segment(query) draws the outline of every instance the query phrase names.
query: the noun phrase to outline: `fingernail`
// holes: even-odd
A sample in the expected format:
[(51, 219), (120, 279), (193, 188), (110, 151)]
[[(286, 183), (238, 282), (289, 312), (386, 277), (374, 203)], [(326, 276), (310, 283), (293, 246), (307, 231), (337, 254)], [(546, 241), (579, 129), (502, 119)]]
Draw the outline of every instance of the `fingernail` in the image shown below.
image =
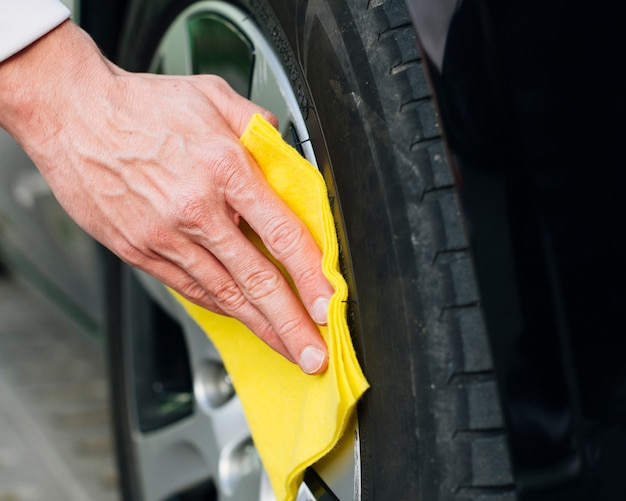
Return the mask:
[(311, 312), (311, 315), (314, 321), (319, 325), (326, 325), (328, 320), (329, 299), (321, 297), (317, 299), (313, 304)]
[(322, 366), (325, 360), (325, 353), (321, 350), (313, 346), (308, 346), (301, 351), (299, 365), (304, 372), (308, 374), (313, 374), (317, 372)]

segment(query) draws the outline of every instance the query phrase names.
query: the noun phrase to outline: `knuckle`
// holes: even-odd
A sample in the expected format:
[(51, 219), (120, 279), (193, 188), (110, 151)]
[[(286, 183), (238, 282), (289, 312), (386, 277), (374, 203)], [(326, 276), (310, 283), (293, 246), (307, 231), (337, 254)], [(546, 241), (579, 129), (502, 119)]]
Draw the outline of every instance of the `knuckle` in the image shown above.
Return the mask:
[(241, 309), (247, 300), (243, 293), (235, 281), (231, 279), (219, 284), (213, 291), (214, 300), (224, 311), (231, 312)]
[(135, 267), (142, 268), (143, 264), (146, 260), (145, 255), (141, 252), (135, 247), (129, 243), (124, 243), (114, 247), (116, 253), (119, 257), (121, 259), (128, 264)]
[(204, 77), (212, 86), (214, 86), (217, 91), (225, 93), (231, 93), (231, 87), (224, 78), (218, 75), (213, 74), (209, 74)]
[(277, 337), (276, 333), (269, 323), (257, 328), (254, 331), (255, 335), (261, 340), (267, 344), (271, 346), (275, 343)]
[(124, 238), (118, 238), (110, 247), (120, 259), (130, 265), (141, 269), (145, 268), (146, 264), (151, 260), (151, 253), (148, 248), (141, 245), (138, 245)]
[[(171, 213), (173, 222), (176, 227), (187, 229), (196, 229), (202, 226), (206, 219), (206, 206), (202, 198), (192, 195), (185, 195), (177, 198), (176, 202), (171, 205)], [(158, 228), (153, 228), (153, 231), (158, 231)]]
[(151, 245), (160, 248), (169, 248), (172, 238), (170, 229), (163, 224), (160, 223), (153, 220), (144, 221), (142, 238), (146, 245)]
[(281, 324), (277, 331), (278, 335), (284, 343), (288, 346), (296, 344), (303, 336), (306, 326), (304, 320), (298, 318), (288, 320)]
[(292, 275), (293, 280), (298, 284), (317, 284), (323, 275), (321, 271), (321, 263), (319, 263), (318, 266), (313, 267), (311, 266), (303, 266), (293, 272)]
[(280, 260), (280, 259), (293, 253), (302, 248), (305, 241), (306, 234), (303, 225), (295, 224), (290, 221), (283, 221), (269, 229), (266, 238), (266, 243), (271, 253)]
[(281, 284), (281, 279), (278, 271), (272, 270), (256, 270), (248, 276), (244, 282), (243, 282), (248, 296), (252, 302), (260, 302), (271, 295), (278, 290)]
[(241, 147), (231, 141), (223, 141), (217, 148), (218, 153), (213, 162), (215, 181), (216, 185), (220, 187), (235, 196), (239, 193), (245, 193), (245, 183), (243, 183), (243, 174), (246, 172), (247, 158)]
[(188, 300), (196, 304), (203, 305), (206, 303), (207, 295), (206, 291), (198, 283), (193, 280), (189, 280), (186, 282), (173, 287)]

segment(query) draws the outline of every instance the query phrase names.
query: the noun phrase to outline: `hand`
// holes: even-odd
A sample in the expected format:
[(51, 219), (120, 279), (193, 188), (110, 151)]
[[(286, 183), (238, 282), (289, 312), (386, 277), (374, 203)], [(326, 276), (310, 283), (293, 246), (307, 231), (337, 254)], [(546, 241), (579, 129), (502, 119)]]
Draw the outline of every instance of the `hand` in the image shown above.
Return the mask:
[[(321, 373), (327, 368), (327, 350), (311, 317), (321, 324), (326, 322), (328, 301), (333, 291), (321, 272), (321, 253), (306, 228), (271, 189), (239, 138), (251, 116), (258, 112), (275, 123), (273, 115), (237, 95), (223, 80), (210, 75), (178, 77), (126, 73), (103, 58), (87, 34), (68, 21), (0, 66), (0, 124), (19, 141), (39, 169), (65, 210), (91, 235), (133, 266), (144, 270), (195, 303), (213, 311), (237, 317), (270, 346), (309, 373)], [(277, 268), (250, 243), (237, 227), (241, 217), (256, 231), (274, 257), (283, 264), (293, 278), (302, 300), (298, 300)]]

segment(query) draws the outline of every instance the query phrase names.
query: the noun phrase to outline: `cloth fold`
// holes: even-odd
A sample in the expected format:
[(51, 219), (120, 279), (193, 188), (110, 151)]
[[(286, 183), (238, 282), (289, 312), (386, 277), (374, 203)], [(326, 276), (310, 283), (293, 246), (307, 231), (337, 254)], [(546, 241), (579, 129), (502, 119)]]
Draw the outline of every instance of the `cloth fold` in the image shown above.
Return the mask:
[[(335, 291), (330, 301), (328, 326), (318, 327), (329, 349), (329, 367), (323, 375), (307, 376), (299, 368), (273, 351), (237, 320), (210, 312), (175, 295), (216, 346), (242, 403), (255, 445), (272, 484), (277, 500), (286, 501), (295, 499), (305, 469), (330, 452), (344, 432), (357, 401), (368, 387), (355, 355), (346, 320), (347, 286), (339, 270), (337, 237), (326, 188), (321, 174), (294, 149), (284, 142), (278, 131), (259, 115), (255, 115), (240, 140), (250, 152), (273, 188), (310, 230), (323, 253), (322, 269)], [(258, 246), (263, 246), (257, 236), (247, 235)]]

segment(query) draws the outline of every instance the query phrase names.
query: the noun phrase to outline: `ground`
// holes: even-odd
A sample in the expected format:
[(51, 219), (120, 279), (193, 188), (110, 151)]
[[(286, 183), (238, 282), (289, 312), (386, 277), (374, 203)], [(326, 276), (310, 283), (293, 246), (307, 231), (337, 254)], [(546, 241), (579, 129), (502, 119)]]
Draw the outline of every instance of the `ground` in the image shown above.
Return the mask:
[(0, 501), (115, 501), (119, 500), (112, 450), (104, 356), (101, 342), (89, 337), (41, 296), (22, 282), (6, 276), (0, 276)]

